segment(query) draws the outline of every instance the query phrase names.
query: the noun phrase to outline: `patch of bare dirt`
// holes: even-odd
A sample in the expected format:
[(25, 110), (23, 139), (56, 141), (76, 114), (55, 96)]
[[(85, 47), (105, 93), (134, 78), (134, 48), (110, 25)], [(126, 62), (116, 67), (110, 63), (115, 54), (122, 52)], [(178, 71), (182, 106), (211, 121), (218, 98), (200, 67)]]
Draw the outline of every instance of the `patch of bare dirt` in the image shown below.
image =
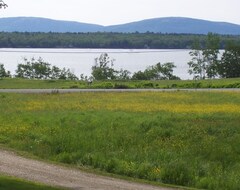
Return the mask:
[(88, 173), (78, 170), (56, 165), (34, 160), (27, 158), (22, 157), (12, 152), (4, 150), (0, 150), (0, 173), (32, 181), (43, 183), (48, 185), (65, 187), (70, 189), (79, 190), (171, 190), (171, 188), (159, 187), (148, 185), (130, 182), (123, 180), (107, 177), (97, 175)]

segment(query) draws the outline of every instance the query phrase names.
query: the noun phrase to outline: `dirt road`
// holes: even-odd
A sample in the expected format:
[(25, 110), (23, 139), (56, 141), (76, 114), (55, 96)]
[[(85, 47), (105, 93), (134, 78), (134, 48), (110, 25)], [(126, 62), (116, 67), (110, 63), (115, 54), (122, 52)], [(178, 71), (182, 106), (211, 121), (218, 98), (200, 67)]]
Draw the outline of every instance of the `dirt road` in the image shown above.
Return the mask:
[(155, 92), (167, 92), (186, 91), (190, 92), (192, 91), (197, 92), (195, 91), (204, 92), (225, 92), (227, 91), (240, 92), (240, 88), (218, 88), (220, 89), (209, 88), (203, 89), (205, 88), (201, 88), (199, 89), (0, 89), (0, 93), (23, 93), (27, 94), (32, 93), (38, 94), (43, 93), (71, 93), (90, 92), (144, 92), (148, 91)]
[(141, 184), (135, 183), (113, 178), (100, 176), (94, 174), (86, 173), (76, 169), (72, 169), (47, 163), (26, 158), (19, 156), (12, 152), (4, 150), (0, 150), (0, 173), (9, 175), (33, 181), (55, 186), (60, 186), (76, 190), (171, 190), (171, 188), (164, 188)]

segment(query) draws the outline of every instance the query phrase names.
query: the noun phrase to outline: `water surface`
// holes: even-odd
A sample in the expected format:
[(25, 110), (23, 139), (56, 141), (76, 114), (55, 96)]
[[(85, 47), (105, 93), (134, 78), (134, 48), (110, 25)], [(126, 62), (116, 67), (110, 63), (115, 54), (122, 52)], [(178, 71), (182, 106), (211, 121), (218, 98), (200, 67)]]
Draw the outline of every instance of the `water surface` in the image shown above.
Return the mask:
[(187, 62), (189, 62), (191, 58), (189, 55), (189, 50), (177, 50), (155, 49), (140, 49), (97, 49), (19, 49), (11, 48), (7, 49), (3, 48), (4, 49), (0, 49), (0, 63), (4, 64), (6, 69), (11, 71), (12, 74), (14, 74), (18, 64), (23, 62), (23, 58), (31, 59), (33, 57), (37, 58), (42, 57), (44, 60), (52, 65), (55, 65), (61, 68), (65, 67), (70, 69), (73, 72), (79, 77), (82, 72), (84, 75), (91, 76), (91, 68), (94, 64), (94, 60), (102, 54), (100, 53), (107, 53), (111, 59), (115, 59), (114, 66), (117, 69), (121, 69), (120, 68), (128, 70), (132, 73), (141, 70), (145, 70), (147, 66), (154, 65), (159, 62), (164, 63), (169, 62), (173, 62), (178, 67), (174, 69), (174, 74), (183, 79), (189, 79), (193, 78), (188, 74), (188, 67)]

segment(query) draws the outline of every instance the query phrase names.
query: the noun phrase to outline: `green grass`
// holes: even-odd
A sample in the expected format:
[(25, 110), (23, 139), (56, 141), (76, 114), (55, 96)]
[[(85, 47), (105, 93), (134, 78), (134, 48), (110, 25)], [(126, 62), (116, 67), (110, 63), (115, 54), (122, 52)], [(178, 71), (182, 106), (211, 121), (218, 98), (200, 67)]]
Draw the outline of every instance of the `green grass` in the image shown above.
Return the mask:
[(56, 188), (43, 185), (35, 183), (29, 182), (22, 180), (11, 177), (4, 176), (0, 175), (0, 190), (60, 190), (60, 188)]
[(104, 93), (93, 93), (55, 94), (0, 94), (0, 143), (4, 146), (27, 152), (44, 159), (70, 164), (79, 167), (86, 167), (99, 169), (106, 172), (162, 183), (214, 190), (238, 190), (240, 186), (240, 107), (240, 93), (236, 92), (166, 92), (158, 93), (154, 92)]
[(203, 80), (199, 80), (195, 81), (191, 80), (172, 80), (150, 81), (95, 81), (90, 85), (86, 82), (82, 81), (78, 81), (56, 80), (36, 80), (20, 79), (14, 78), (12, 79), (6, 78), (0, 80), (0, 89), (32, 89), (52, 89), (56, 88), (60, 89), (79, 88), (240, 88), (240, 78), (230, 79), (225, 79)]

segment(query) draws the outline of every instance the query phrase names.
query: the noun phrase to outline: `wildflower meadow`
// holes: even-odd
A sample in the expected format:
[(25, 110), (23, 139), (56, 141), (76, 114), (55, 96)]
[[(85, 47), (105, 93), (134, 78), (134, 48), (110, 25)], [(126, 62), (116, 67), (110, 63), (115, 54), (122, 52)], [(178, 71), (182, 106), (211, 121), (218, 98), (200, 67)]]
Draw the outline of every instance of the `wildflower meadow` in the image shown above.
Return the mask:
[(43, 94), (28, 94), (0, 93), (0, 140), (1, 146), (9, 147), (30, 153), (43, 159), (70, 164), (77, 167), (84, 167), (97, 169), (105, 172), (142, 179), (159, 183), (178, 185), (203, 189), (237, 190), (240, 186), (240, 92), (189, 92), (177, 91), (170, 92), (92, 92), (61, 94), (57, 93)]

